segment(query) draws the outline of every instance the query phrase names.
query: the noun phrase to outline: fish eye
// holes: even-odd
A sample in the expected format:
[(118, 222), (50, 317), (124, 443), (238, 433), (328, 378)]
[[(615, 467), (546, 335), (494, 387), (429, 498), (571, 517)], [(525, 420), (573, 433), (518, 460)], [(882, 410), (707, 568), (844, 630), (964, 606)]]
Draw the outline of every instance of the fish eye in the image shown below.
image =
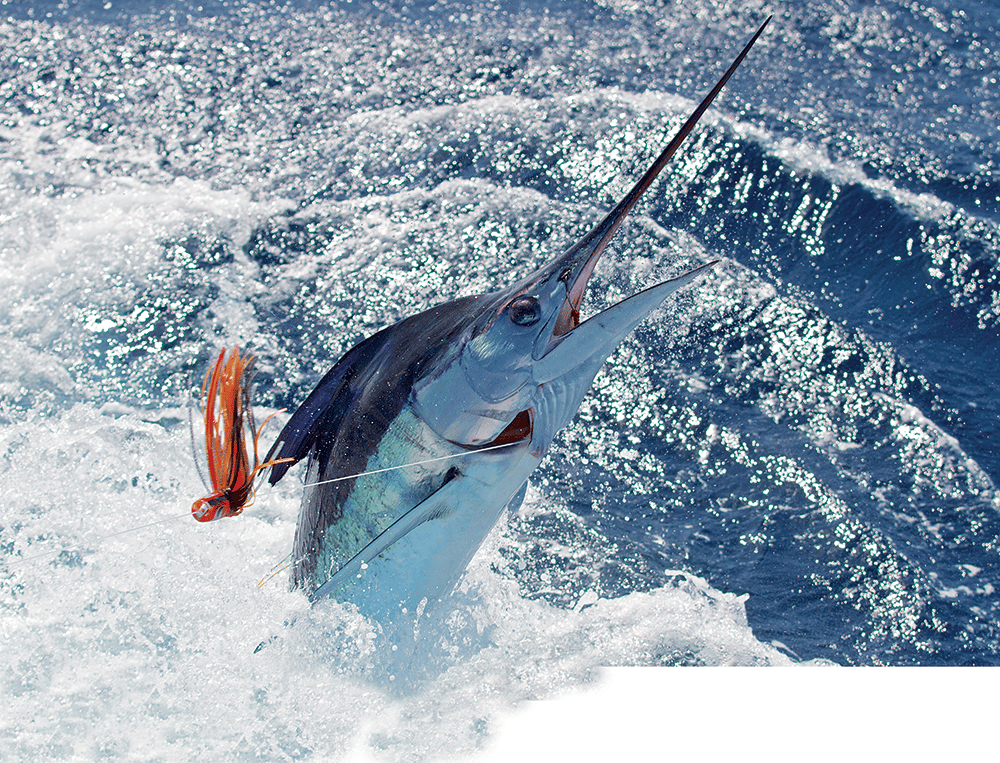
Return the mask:
[(517, 325), (528, 326), (535, 324), (541, 318), (541, 309), (538, 300), (533, 297), (527, 296), (515, 299), (508, 307), (508, 314), (511, 321)]

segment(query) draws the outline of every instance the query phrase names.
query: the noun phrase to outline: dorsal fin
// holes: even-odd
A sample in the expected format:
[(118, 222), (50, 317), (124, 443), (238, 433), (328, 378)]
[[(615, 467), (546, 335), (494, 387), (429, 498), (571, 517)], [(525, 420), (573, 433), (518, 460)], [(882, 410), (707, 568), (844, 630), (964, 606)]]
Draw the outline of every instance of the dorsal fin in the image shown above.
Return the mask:
[(355, 346), (342, 357), (321, 380), (288, 421), (269, 451), (265, 461), (289, 457), (294, 460), (273, 466), (269, 478), (270, 484), (275, 485), (293, 464), (307, 455), (321, 432), (338, 429), (347, 406), (337, 405), (349, 385), (349, 380), (359, 368), (364, 368), (387, 340), (387, 332), (383, 330)]
[[(482, 297), (463, 297), (410, 317), (375, 334), (349, 350), (328, 372), (288, 421), (266, 456), (265, 461), (289, 457), (292, 461), (274, 466), (269, 477), (270, 484), (275, 485), (293, 464), (307, 456), (321, 438), (328, 441), (336, 438), (345, 416), (355, 406), (358, 392), (369, 375), (380, 372), (383, 376), (383, 390), (394, 389), (400, 408), (407, 398), (413, 381), (426, 364), (447, 348), (451, 337), (462, 328), (468, 316), (477, 312), (471, 306)], [(375, 440), (367, 445), (375, 449), (382, 430), (368, 433)], [(383, 409), (378, 418), (389, 421), (396, 413)]]

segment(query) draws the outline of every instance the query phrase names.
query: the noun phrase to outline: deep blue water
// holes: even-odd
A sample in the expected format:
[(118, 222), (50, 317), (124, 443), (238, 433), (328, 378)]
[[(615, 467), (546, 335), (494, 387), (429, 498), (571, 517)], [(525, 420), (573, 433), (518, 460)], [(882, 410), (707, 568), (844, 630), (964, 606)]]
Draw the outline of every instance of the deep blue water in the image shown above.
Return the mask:
[[(183, 512), (200, 490), (190, 462), (183, 405), (220, 344), (249, 341), (261, 359), (257, 397), (263, 407), (295, 406), (342, 352), (366, 335), (433, 303), (506, 285), (576, 240), (628, 188), (767, 13), (775, 16), (764, 37), (619, 237), (591, 285), (590, 311), (699, 262), (722, 258), (714, 272), (654, 314), (616, 353), (536, 477), (525, 509), (512, 518), (477, 574), (487, 603), (477, 600), (478, 634), (493, 632), (507, 607), (538, 606), (537, 667), (544, 675), (543, 645), (565, 626), (577, 642), (617, 619), (663, 631), (611, 653), (612, 636), (579, 664), (655, 664), (826, 660), (847, 665), (994, 665), (1000, 662), (998, 534), (1000, 311), (1000, 37), (993, 3), (884, 1), (629, 3), (319, 3), (91, 3), (0, 3), (0, 484), (3, 492), (0, 543), (12, 566), (0, 590), (14, 680), (29, 671), (28, 707), (59, 683), (56, 653), (107, 650), (108, 622), (121, 624), (121, 643), (150, 643), (155, 665), (184, 674), (174, 661), (192, 628), (223, 640), (250, 606), (279, 623), (294, 599), (277, 581), (264, 605), (237, 586), (257, 581), (290, 543), (298, 497), (291, 486), (224, 530), (169, 525), (132, 541), (98, 542), (104, 535)], [(697, 619), (672, 621), (663, 598), (677, 594), (746, 614), (735, 641)], [(54, 574), (80, 593), (40, 625), (35, 622)], [(146, 713), (191, 699), (164, 678), (140, 698)], [(351, 628), (319, 624), (333, 634), (322, 665), (349, 663)], [(181, 570), (234, 588), (223, 595), (202, 582), (182, 598), (164, 594)], [(290, 756), (309, 757), (305, 735), (275, 743)], [(78, 638), (70, 636), (80, 612), (100, 613)], [(506, 693), (511, 702), (543, 691), (539, 682)], [(54, 561), (27, 566), (19, 560), (62, 549)], [(311, 676), (290, 651), (282, 670)], [(42, 627), (44, 648), (27, 638)]]

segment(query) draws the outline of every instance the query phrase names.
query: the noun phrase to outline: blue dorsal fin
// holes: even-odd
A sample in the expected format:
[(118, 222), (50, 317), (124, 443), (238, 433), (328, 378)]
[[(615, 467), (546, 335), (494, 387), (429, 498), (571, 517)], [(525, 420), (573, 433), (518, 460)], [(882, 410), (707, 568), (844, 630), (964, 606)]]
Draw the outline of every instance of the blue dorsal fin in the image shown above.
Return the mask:
[[(365, 339), (346, 353), (322, 379), (285, 425), (265, 459), (290, 458), (294, 461), (273, 466), (269, 478), (270, 484), (275, 485), (294, 463), (306, 457), (315, 447), (322, 451), (337, 441), (345, 418), (356, 404), (364, 408), (372, 402), (358, 399), (370, 377), (378, 374), (383, 386), (383, 395), (379, 400), (381, 410), (374, 416), (359, 416), (354, 410), (354, 418), (364, 423), (356, 434), (365, 440), (362, 450), (367, 452), (377, 447), (388, 423), (406, 402), (413, 382), (427, 363), (433, 361), (439, 353), (447, 350), (452, 339), (463, 327), (474, 303), (483, 300), (482, 295), (457, 299), (403, 320)], [(365, 465), (362, 458), (358, 471)]]
[(383, 330), (353, 347), (325, 375), (288, 421), (269, 451), (264, 461), (289, 457), (295, 460), (272, 466), (268, 481), (273, 485), (280, 480), (292, 465), (308, 455), (318, 436), (323, 432), (338, 430), (348, 406), (351, 388), (350, 381), (356, 371), (365, 367), (378, 352), (389, 338), (389, 330)]

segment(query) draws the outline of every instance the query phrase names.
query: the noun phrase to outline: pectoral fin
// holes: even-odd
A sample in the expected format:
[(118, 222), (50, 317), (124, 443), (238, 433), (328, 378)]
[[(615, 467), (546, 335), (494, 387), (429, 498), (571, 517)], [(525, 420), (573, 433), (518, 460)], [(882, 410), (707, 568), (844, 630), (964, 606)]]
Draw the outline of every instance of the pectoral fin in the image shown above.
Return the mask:
[(338, 588), (360, 572), (363, 564), (370, 562), (400, 539), (427, 521), (443, 515), (452, 509), (461, 497), (460, 480), (461, 473), (457, 469), (450, 471), (445, 483), (434, 492), (407, 512), (382, 532), (341, 568), (328, 580), (313, 592), (309, 600), (313, 603), (335, 592)]

